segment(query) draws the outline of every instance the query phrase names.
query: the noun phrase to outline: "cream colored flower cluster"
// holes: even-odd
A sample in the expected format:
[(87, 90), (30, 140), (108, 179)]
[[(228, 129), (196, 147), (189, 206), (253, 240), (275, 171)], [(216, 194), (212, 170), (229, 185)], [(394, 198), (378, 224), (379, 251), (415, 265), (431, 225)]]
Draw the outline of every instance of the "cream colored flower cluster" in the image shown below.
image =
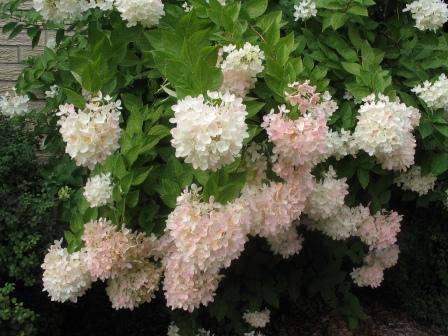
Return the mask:
[(164, 6), (161, 0), (71, 0), (33, 0), (33, 6), (42, 16), (44, 20), (59, 23), (70, 23), (82, 18), (83, 14), (90, 9), (94, 8), (98, 8), (104, 11), (112, 10), (115, 6), (120, 13), (123, 20), (127, 21), (127, 27), (136, 26), (139, 22), (143, 27), (149, 27), (157, 25), (160, 19), (164, 14)]
[(443, 26), (448, 20), (448, 5), (442, 0), (416, 0), (409, 4), (407, 4), (403, 12), (408, 12), (409, 10), (412, 14), (412, 18), (416, 21), (414, 26), (420, 30), (430, 30), (435, 31)]
[(426, 194), (430, 191), (434, 189), (435, 184), (437, 177), (431, 174), (423, 175), (422, 176), (421, 167), (417, 166), (414, 166), (406, 172), (401, 174), (396, 178), (395, 177), (394, 183), (399, 186), (404, 190), (408, 190), (413, 191), (417, 193), (421, 196)]
[(43, 289), (47, 291), (52, 301), (64, 302), (66, 301), (77, 302), (78, 297), (82, 296), (91, 287), (92, 279), (85, 263), (86, 254), (84, 250), (72, 253), (68, 253), (67, 249), (61, 247), (62, 239), (56, 242), (50, 247), (42, 265), (43, 273)]
[(364, 265), (355, 269), (350, 273), (355, 283), (360, 287), (364, 287), (368, 286), (375, 288), (380, 286), (384, 276), (384, 270), (389, 268), (395, 265), (398, 261), (399, 249), (397, 245), (391, 245), (391, 246), (381, 250), (371, 252), (365, 257), (364, 261)]
[(316, 186), (306, 201), (306, 206), (304, 212), (311, 218), (316, 221), (325, 220), (337, 216), (340, 209), (344, 204), (344, 199), (348, 192), (348, 185), (346, 182), (346, 178), (338, 179), (336, 177), (336, 173), (331, 165), (329, 169), (325, 174), (321, 182), (316, 184)]
[(251, 88), (253, 88), (257, 79), (257, 75), (261, 73), (264, 70), (263, 61), (265, 57), (263, 52), (257, 45), (253, 45), (248, 42), (246, 42), (243, 47), (238, 49), (235, 45), (227, 45), (222, 48), (222, 54), (226, 56), (223, 61), (219, 65), (223, 74), (223, 81), (220, 90), (223, 92), (229, 92), (241, 97), (245, 96)]
[(298, 5), (294, 5), (294, 7), (295, 11), (294, 11), (293, 15), (296, 21), (300, 20), (305, 21), (308, 19), (317, 15), (317, 12), (315, 0), (299, 0), (299, 1)]
[(428, 107), (438, 109), (442, 109), (448, 110), (448, 79), (445, 74), (441, 74), (437, 80), (432, 83), (430, 81), (426, 81), (421, 85), (416, 86), (412, 90), (412, 92), (416, 93), (420, 99), (421, 99), (426, 103)]
[[(220, 278), (219, 273), (221, 269), (229, 267), (231, 262), (241, 254), (248, 239), (249, 225), (248, 213), (238, 203), (231, 203), (224, 205), (214, 202), (212, 198), (207, 202), (201, 202), (199, 194), (200, 190), (193, 184), (191, 189), (187, 189), (178, 197), (176, 209), (168, 216), (166, 231), (168, 238), (173, 244), (165, 260), (166, 267), (164, 287), (168, 305), (174, 308), (181, 308), (190, 311), (202, 304), (206, 305), (212, 299)], [(199, 290), (201, 295), (197, 295)]]
[(377, 98), (373, 94), (364, 99), (364, 103), (359, 110), (358, 121), (353, 136), (354, 145), (359, 149), (365, 151), (371, 156), (375, 156), (384, 169), (393, 170), (405, 170), (411, 166), (414, 162), (414, 158), (416, 141), (412, 133), (414, 128), (419, 125), (420, 113), (415, 107), (409, 107), (398, 101), (392, 101), (386, 96), (380, 94)]
[(97, 163), (101, 163), (119, 147), (119, 139), (121, 130), (119, 124), (121, 105), (120, 100), (114, 101), (108, 96), (103, 97), (100, 92), (97, 96), (93, 97), (86, 105), (84, 109), (76, 111), (74, 106), (70, 104), (61, 105), (57, 114), (59, 117), (58, 123), (63, 140), (66, 142), (66, 151), (75, 161), (78, 166), (84, 166), (93, 169)]
[(153, 241), (142, 233), (132, 233), (129, 229), (123, 228), (119, 230), (109, 221), (101, 217), (99, 220), (91, 221), (84, 225), (84, 231), (82, 238), (86, 248), (86, 264), (93, 278), (104, 280), (117, 277), (124, 272), (132, 267), (134, 263), (138, 263), (142, 260), (150, 256), (154, 245)]
[(155, 237), (147, 237), (142, 233), (133, 233), (127, 229), (117, 230), (110, 221), (101, 218), (85, 224), (82, 237), (85, 247), (80, 251), (69, 254), (67, 249), (61, 247), (62, 239), (51, 246), (42, 265), (44, 272), (43, 276), (44, 290), (48, 292), (52, 300), (62, 302), (69, 300), (74, 302), (87, 291), (93, 281), (99, 280), (108, 280), (107, 291), (113, 308), (118, 309), (126, 308), (131, 310), (145, 302), (150, 302), (158, 288), (162, 270), (149, 260), (150, 257), (156, 258), (154, 253), (156, 246)]
[(112, 199), (112, 185), (110, 173), (105, 174), (100, 174), (89, 178), (85, 186), (83, 195), (88, 202), (92, 208), (102, 206), (108, 204)]
[(264, 311), (248, 312), (244, 313), (243, 317), (246, 322), (251, 326), (255, 328), (263, 328), (269, 323), (270, 319), (270, 310), (268, 309), (262, 310)]
[(245, 118), (247, 114), (245, 105), (242, 103), (242, 99), (228, 93), (209, 92), (207, 101), (202, 95), (195, 97), (187, 97), (177, 102), (172, 108), (175, 113), (170, 122), (177, 125), (170, 131), (173, 137), (172, 144), (176, 151), (176, 157), (184, 157), (186, 162), (192, 164), (193, 168), (204, 170), (216, 170), (225, 165), (233, 162), (240, 154), (243, 144), (243, 140), (248, 136)]
[(159, 286), (161, 274), (161, 269), (149, 261), (144, 260), (137, 263), (136, 262), (130, 270), (122, 273), (116, 278), (109, 279), (106, 291), (111, 301), (113, 308), (118, 309), (123, 309), (123, 308), (132, 310), (136, 307), (143, 303), (152, 301)]
[(145, 27), (151, 27), (157, 25), (165, 13), (164, 10), (164, 6), (161, 0), (115, 0), (115, 5), (117, 9), (121, 14), (123, 20), (127, 21), (127, 26), (130, 27), (135, 26), (139, 23)]
[(23, 116), (29, 112), (29, 108), (28, 104), (29, 100), (28, 96), (22, 95), (18, 95), (13, 88), (12, 93), (8, 92), (4, 95), (0, 97), (0, 114), (10, 117), (17, 116)]

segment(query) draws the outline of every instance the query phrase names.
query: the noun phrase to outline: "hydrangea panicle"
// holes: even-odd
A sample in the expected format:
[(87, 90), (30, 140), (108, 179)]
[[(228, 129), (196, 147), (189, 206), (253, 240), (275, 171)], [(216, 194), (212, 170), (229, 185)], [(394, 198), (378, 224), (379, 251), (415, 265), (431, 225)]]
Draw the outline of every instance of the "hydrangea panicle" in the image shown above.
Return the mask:
[(109, 96), (103, 97), (100, 92), (97, 96), (93, 97), (86, 105), (84, 109), (76, 111), (74, 106), (70, 104), (61, 105), (57, 114), (60, 117), (58, 123), (63, 140), (66, 142), (66, 151), (75, 161), (78, 166), (85, 166), (93, 169), (97, 163), (101, 163), (119, 147), (118, 140), (121, 132), (119, 123), (121, 103), (118, 99), (115, 103)]
[(269, 323), (270, 319), (270, 310), (268, 309), (264, 309), (263, 311), (249, 312), (244, 313), (243, 318), (249, 325), (255, 328), (263, 328)]
[(416, 0), (406, 6), (403, 12), (411, 11), (412, 17), (416, 22), (414, 26), (420, 30), (430, 30), (435, 31), (443, 26), (448, 20), (448, 5), (442, 0)]
[(17, 116), (21, 116), (27, 114), (29, 111), (29, 105), (28, 107), (29, 100), (28, 96), (24, 95), (18, 95), (15, 89), (13, 89), (12, 92), (8, 92), (4, 95), (0, 97), (0, 114), (10, 117)]
[(112, 185), (110, 173), (105, 174), (100, 174), (89, 178), (84, 188), (84, 192), (83, 194), (86, 199), (91, 207), (97, 207), (105, 205), (109, 203), (112, 199)]
[(176, 157), (184, 157), (186, 162), (192, 164), (193, 168), (204, 170), (216, 170), (225, 165), (233, 162), (240, 153), (243, 145), (243, 141), (248, 135), (245, 120), (247, 113), (246, 108), (241, 99), (232, 94), (227, 93), (207, 92), (210, 99), (206, 101), (202, 95), (193, 98), (189, 96), (177, 102), (172, 108), (175, 113), (174, 118), (169, 120), (177, 126), (170, 131), (173, 137), (172, 144), (176, 151)]
[(64, 302), (68, 301), (77, 302), (77, 298), (83, 295), (91, 287), (92, 280), (85, 262), (85, 251), (83, 250), (69, 254), (66, 248), (62, 248), (62, 239), (53, 243), (50, 247), (45, 257), (42, 265), (43, 273), (43, 290), (48, 292), (52, 301)]

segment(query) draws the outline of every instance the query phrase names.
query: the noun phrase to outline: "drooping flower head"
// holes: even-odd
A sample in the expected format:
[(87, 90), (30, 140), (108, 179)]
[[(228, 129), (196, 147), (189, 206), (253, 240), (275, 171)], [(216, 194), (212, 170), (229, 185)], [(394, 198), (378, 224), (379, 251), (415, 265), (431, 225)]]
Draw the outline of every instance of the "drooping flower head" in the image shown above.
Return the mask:
[(123, 227), (120, 231), (109, 221), (103, 218), (89, 222), (84, 225), (84, 232), (82, 237), (86, 250), (86, 264), (93, 278), (104, 280), (118, 277), (126, 271), (131, 269), (136, 264), (142, 263), (145, 259), (150, 257), (154, 246), (154, 241), (152, 237), (148, 237), (141, 233), (134, 233)]
[(62, 248), (62, 239), (55, 242), (49, 249), (42, 264), (43, 274), (43, 285), (44, 291), (47, 291), (52, 301), (63, 302), (69, 301), (73, 302), (77, 302), (78, 297), (82, 296), (91, 286), (92, 280), (85, 262), (85, 251), (83, 250), (69, 254), (66, 248)]
[(161, 274), (161, 270), (151, 262), (145, 260), (134, 264), (131, 269), (127, 270), (115, 278), (108, 280), (108, 284), (106, 290), (112, 304), (112, 307), (116, 309), (128, 309), (132, 310), (142, 304), (142, 303), (149, 302), (154, 298), (155, 293), (158, 288)]

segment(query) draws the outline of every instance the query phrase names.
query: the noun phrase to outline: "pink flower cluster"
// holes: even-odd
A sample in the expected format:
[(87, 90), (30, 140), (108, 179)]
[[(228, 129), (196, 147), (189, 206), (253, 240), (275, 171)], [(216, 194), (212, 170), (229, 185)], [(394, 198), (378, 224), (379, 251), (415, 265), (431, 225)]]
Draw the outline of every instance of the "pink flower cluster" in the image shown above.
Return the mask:
[(143, 259), (149, 256), (153, 247), (152, 241), (142, 233), (133, 233), (129, 230), (125, 228), (119, 230), (109, 221), (101, 217), (99, 220), (91, 221), (85, 224), (82, 239), (85, 245), (87, 251), (86, 262), (88, 268), (93, 278), (103, 280), (116, 277), (126, 270), (132, 268), (132, 263)]
[(359, 228), (357, 234), (361, 239), (364, 242), (368, 245), (370, 250), (368, 255), (364, 258), (364, 265), (359, 268), (354, 269), (351, 275), (355, 282), (359, 286), (366, 286), (377, 287), (382, 283), (384, 270), (393, 266), (397, 263), (398, 259), (399, 249), (396, 243), (398, 234), (400, 230), (400, 224), (402, 217), (393, 211), (388, 214), (383, 212), (378, 213), (374, 216), (365, 219)]
[(126, 308), (131, 310), (142, 303), (151, 301), (154, 293), (158, 287), (161, 270), (147, 259), (153, 255), (155, 247), (155, 238), (146, 236), (142, 233), (134, 233), (123, 227), (120, 231), (108, 220), (101, 218), (85, 224), (82, 239), (85, 245), (86, 256), (85, 258), (86, 266), (94, 280), (99, 279), (104, 280), (108, 279), (107, 292), (112, 303), (112, 307), (116, 309)]
[(224, 205), (214, 202), (213, 197), (207, 202), (202, 202), (199, 195), (200, 189), (193, 185), (191, 189), (187, 189), (178, 197), (176, 209), (168, 216), (166, 231), (168, 242), (168, 252), (164, 260), (165, 268), (165, 275), (164, 288), (168, 305), (174, 308), (181, 308), (191, 311), (201, 304), (205, 305), (212, 300), (220, 278), (219, 271), (229, 266), (233, 260), (239, 257), (248, 238), (249, 228), (249, 214), (240, 203), (236, 202)]
[(277, 173), (282, 177), (288, 176), (290, 170), (297, 166), (306, 164), (310, 165), (314, 165), (322, 161), (327, 152), (327, 148), (326, 144), (328, 129), (325, 118), (321, 115), (315, 116), (311, 114), (306, 114), (295, 120), (287, 118), (288, 111), (285, 106), (280, 106), (278, 114), (273, 111), (264, 116), (262, 127), (266, 130), (269, 139), (274, 145), (273, 153), (278, 158)]

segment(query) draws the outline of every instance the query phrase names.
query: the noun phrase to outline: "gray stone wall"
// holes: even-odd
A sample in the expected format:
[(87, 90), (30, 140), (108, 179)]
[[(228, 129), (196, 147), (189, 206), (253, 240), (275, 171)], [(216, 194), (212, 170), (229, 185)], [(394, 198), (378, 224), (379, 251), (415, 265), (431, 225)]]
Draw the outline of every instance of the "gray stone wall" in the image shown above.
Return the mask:
[[(20, 73), (23, 66), (22, 63), (30, 56), (37, 55), (41, 53), (48, 40), (54, 36), (54, 32), (46, 31), (42, 33), (38, 46), (34, 48), (31, 47), (31, 40), (27, 35), (25, 30), (12, 39), (8, 39), (8, 34), (4, 34), (2, 31), (2, 27), (9, 21), (0, 21), (0, 93), (10, 89), (14, 84), (17, 77)], [(30, 8), (30, 4), (26, 7)]]

